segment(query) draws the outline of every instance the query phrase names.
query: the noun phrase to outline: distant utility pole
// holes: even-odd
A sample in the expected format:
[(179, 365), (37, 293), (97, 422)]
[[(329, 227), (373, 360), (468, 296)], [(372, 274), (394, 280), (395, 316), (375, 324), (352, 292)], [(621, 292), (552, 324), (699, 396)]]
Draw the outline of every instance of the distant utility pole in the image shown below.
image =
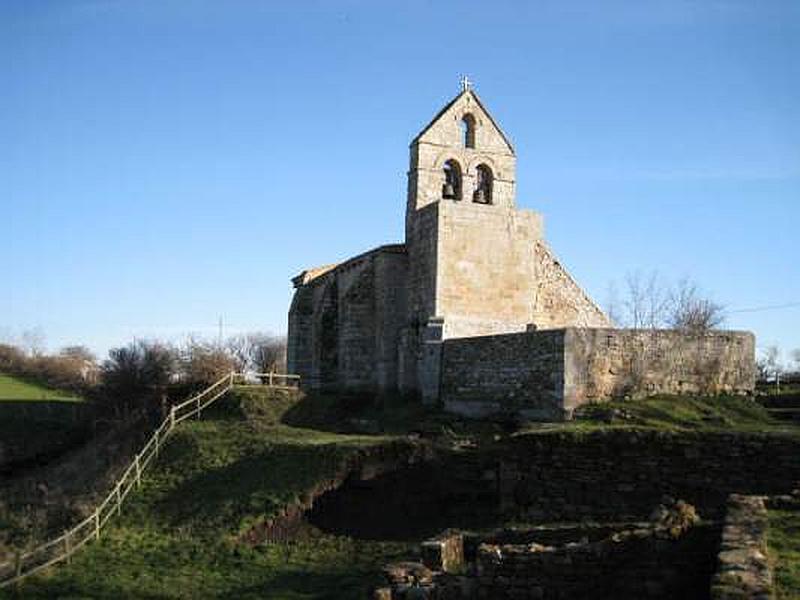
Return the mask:
[(223, 332), (223, 318), (220, 314), (218, 322), (218, 344), (219, 348), (222, 348)]

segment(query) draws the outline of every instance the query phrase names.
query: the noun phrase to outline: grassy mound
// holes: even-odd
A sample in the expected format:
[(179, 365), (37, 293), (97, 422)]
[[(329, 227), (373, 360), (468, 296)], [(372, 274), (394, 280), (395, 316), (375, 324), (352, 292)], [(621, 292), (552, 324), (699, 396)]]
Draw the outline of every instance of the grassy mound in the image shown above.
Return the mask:
[(367, 542), (319, 534), (315, 539), (286, 545), (247, 545), (240, 541), (244, 533), (292, 503), (298, 502), (319, 482), (334, 477), (346, 459), (360, 452), (393, 442), (389, 437), (348, 435), (288, 426), (280, 421), (296, 402), (288, 395), (240, 387), (198, 421), (186, 421), (176, 431), (154, 469), (148, 473), (142, 487), (123, 508), (123, 513), (102, 536), (73, 558), (72, 563), (24, 582), (24, 597), (161, 598), (245, 597), (274, 598), (364, 598), (371, 582), (385, 562), (408, 554), (409, 546), (399, 543)]
[(657, 396), (651, 398), (584, 405), (576, 411), (575, 420), (562, 426), (577, 429), (589, 428), (630, 427), (676, 431), (701, 431), (780, 432), (796, 432), (798, 428), (776, 420), (759, 404), (748, 398), (733, 396), (703, 397), (679, 396)]
[(66, 392), (54, 390), (0, 373), (0, 474), (5, 475), (11, 474), (24, 467), (44, 463), (84, 442), (91, 434), (92, 405)]
[(58, 401), (73, 402), (83, 400), (71, 393), (45, 387), (41, 385), (24, 381), (18, 378), (3, 374), (0, 374), (0, 401), (12, 400), (29, 401)]

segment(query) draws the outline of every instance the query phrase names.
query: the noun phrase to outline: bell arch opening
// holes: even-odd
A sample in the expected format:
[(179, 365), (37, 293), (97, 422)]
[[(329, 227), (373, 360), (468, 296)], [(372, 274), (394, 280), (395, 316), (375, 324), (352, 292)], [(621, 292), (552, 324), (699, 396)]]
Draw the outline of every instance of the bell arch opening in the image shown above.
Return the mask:
[(473, 202), (483, 204), (492, 204), (493, 184), (493, 174), (491, 168), (484, 164), (479, 164), (476, 169), (476, 187), (473, 196)]
[(475, 148), (475, 133), (476, 121), (473, 115), (467, 112), (462, 118), (460, 125), (461, 129), (462, 143), (463, 147), (473, 149)]
[(462, 200), (462, 177), (461, 168), (457, 161), (450, 159), (443, 164), (444, 182), (442, 189), (442, 199)]

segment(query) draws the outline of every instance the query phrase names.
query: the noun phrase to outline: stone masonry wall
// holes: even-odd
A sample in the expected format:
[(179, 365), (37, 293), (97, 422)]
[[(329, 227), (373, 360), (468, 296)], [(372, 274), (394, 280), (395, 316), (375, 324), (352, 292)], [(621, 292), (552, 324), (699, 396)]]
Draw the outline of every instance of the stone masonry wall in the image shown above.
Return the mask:
[(306, 282), (299, 282), (290, 311), (287, 355), (289, 371), (300, 375), (305, 386), (312, 388), (338, 386), (379, 390), (392, 389), (397, 385), (398, 353), (402, 328), (407, 319), (406, 298), (407, 267), (408, 261), (403, 245), (382, 247), (354, 258), (330, 269)]
[[(492, 458), (487, 457), (482, 466), (473, 468), (476, 485), (497, 488), (501, 512), (532, 520), (642, 519), (667, 495), (693, 504), (704, 517), (721, 516), (728, 494), (780, 494), (789, 492), (800, 479), (800, 439), (790, 435), (702, 432), (613, 431), (541, 433), (516, 436)], [(487, 479), (493, 468), (495, 472), (494, 481)]]
[(583, 403), (621, 397), (665, 393), (670, 394), (701, 393), (708, 394), (753, 392), (755, 381), (755, 337), (749, 332), (715, 331), (698, 336), (674, 330), (586, 329), (571, 328), (566, 330), (564, 346), (566, 350), (564, 404), (566, 410), (571, 410)]
[(442, 346), (440, 398), (447, 409), (476, 416), (497, 412), (515, 412), (528, 419), (554, 419), (568, 417), (574, 409), (584, 403), (638, 395), (698, 393), (750, 393), (754, 386), (754, 339), (751, 333), (724, 331), (695, 336), (672, 330), (632, 330), (568, 328), (445, 340)]
[(713, 579), (711, 594), (712, 600), (738, 600), (744, 598), (759, 600), (770, 600), (774, 593), (772, 568), (767, 557), (767, 543), (768, 515), (763, 497), (732, 494), (728, 501), (716, 573)]
[(539, 240), (534, 247), (535, 287), (532, 293), (533, 315), (530, 321), (540, 329), (546, 329), (566, 327), (608, 327), (612, 325), (609, 319), (570, 275), (543, 240)]
[(708, 594), (709, 574), (712, 570), (718, 530), (709, 526), (697, 526), (674, 536), (665, 531), (646, 528), (627, 531), (597, 542), (553, 547), (483, 545), (478, 550), (478, 586), (476, 598), (497, 600), (514, 599), (548, 600), (621, 599), (705, 599)]
[[(459, 327), (462, 320), (474, 325), (476, 321), (485, 323), (486, 333), (501, 333), (524, 330), (526, 325), (533, 321), (533, 308), (536, 280), (534, 257), (536, 245), (542, 234), (542, 220), (540, 214), (497, 206), (442, 200), (439, 204), (437, 280), (435, 314), (445, 317), (445, 337), (459, 337), (464, 334)], [(486, 325), (499, 326), (499, 329), (488, 329)]]
[(564, 377), (564, 329), (531, 333), (509, 334), (445, 340), (442, 347), (441, 383), (440, 396), (446, 410), (476, 416), (505, 411), (518, 412), (530, 418), (547, 419), (563, 419), (562, 400)]

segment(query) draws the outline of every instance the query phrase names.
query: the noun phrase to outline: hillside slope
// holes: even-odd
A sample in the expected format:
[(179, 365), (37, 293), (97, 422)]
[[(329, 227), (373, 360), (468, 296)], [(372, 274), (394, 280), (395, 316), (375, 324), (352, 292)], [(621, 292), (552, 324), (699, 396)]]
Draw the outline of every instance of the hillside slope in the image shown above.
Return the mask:
[(160, 598), (210, 597), (261, 598), (362, 598), (380, 566), (394, 557), (408, 555), (408, 544), (359, 541), (315, 533), (313, 539), (286, 545), (253, 544), (248, 535), (287, 506), (306, 504), (316, 488), (327, 488), (360, 462), (393, 449), (402, 454), (413, 451), (406, 442), (387, 437), (343, 435), (281, 425), (280, 417), (294, 403), (289, 396), (240, 387), (200, 421), (187, 422), (177, 429), (154, 470), (101, 539), (76, 555), (71, 564), (53, 569), (47, 576), (30, 578), (22, 587), (25, 597)]

